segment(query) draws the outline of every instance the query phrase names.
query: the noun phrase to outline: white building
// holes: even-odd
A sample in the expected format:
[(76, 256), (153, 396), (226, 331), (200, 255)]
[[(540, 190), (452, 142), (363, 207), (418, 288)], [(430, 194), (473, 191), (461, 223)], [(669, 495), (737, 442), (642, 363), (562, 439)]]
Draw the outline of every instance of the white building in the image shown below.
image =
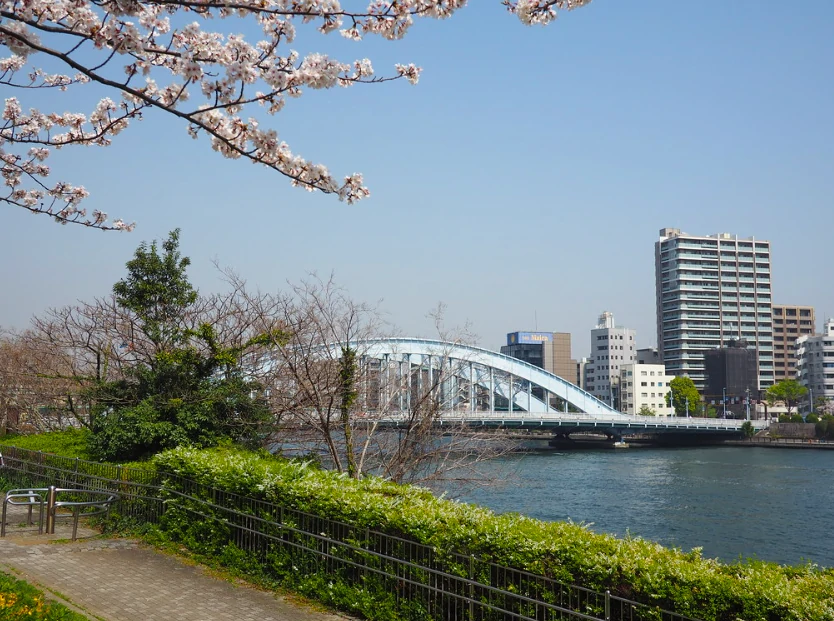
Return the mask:
[(666, 397), (670, 390), (669, 385), (674, 376), (666, 374), (665, 366), (661, 364), (628, 364), (621, 366), (619, 383), (621, 403), (620, 411), (633, 415), (638, 415), (644, 406), (649, 408), (658, 416), (670, 416), (674, 414), (674, 410), (666, 401)]
[(817, 398), (822, 397), (834, 403), (834, 319), (828, 319), (824, 326), (823, 334), (810, 336), (806, 335), (799, 337), (796, 342), (796, 369), (797, 381), (811, 391), (809, 398), (811, 403), (815, 402)]
[(634, 330), (615, 325), (613, 313), (605, 311), (600, 316), (596, 328), (591, 330), (591, 347), (590, 360), (592, 364), (586, 366), (585, 384), (587, 391), (597, 398), (617, 409), (620, 370), (623, 365), (634, 363), (636, 359), (636, 334)]
[(670, 375), (689, 375), (700, 392), (705, 388), (705, 375), (703, 353), (707, 350), (727, 346), (731, 340), (744, 339), (758, 351), (758, 388), (766, 388), (774, 383), (774, 364), (770, 252), (770, 242), (752, 238), (743, 239), (727, 233), (704, 236), (693, 236), (672, 228), (660, 229), (660, 238), (655, 245), (657, 335), (661, 361)]

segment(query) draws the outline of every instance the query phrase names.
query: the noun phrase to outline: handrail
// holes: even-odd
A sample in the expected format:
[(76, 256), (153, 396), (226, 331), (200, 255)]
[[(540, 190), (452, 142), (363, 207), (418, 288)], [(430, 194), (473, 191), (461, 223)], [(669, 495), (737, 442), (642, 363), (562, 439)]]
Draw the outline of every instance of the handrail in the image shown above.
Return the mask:
[[(43, 534), (43, 523), (45, 503), (45, 497), (39, 492), (46, 492), (46, 489), (35, 489), (15, 489), (7, 491), (5, 495), (0, 516), (0, 537), (5, 537), (7, 509), (8, 505), (19, 506), (27, 506), (28, 510), (27, 515), (27, 525), (32, 525), (32, 510), (37, 503), (39, 510), (39, 518), (38, 522), (39, 530), (39, 534)], [(18, 502), (17, 499), (26, 498), (26, 502)]]
[[(77, 539), (78, 522), (81, 517), (90, 517), (109, 513), (110, 506), (119, 499), (119, 495), (108, 491), (78, 488), (58, 488), (54, 486), (43, 488), (27, 488), (8, 490), (4, 497), (0, 522), (0, 537), (4, 537), (6, 533), (6, 519), (8, 512), (8, 506), (28, 506), (28, 512), (27, 524), (32, 525), (32, 510), (36, 504), (39, 509), (38, 530), (40, 534), (55, 534), (55, 521), (58, 516), (58, 510), (63, 508), (71, 511), (73, 528), (72, 533), (72, 542)], [(58, 493), (88, 496), (89, 500), (78, 501), (72, 500), (58, 501)], [(26, 499), (26, 502), (20, 502), (19, 499)], [(97, 495), (102, 499), (94, 499)]]

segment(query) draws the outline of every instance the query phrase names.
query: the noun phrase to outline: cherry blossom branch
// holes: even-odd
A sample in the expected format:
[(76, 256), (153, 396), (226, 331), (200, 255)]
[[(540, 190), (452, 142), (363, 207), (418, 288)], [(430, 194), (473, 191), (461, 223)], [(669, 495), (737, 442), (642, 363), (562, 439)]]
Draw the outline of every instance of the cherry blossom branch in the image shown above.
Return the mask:
[[(258, 120), (241, 116), (245, 108), (256, 103), (272, 116), (283, 108), (286, 97), (300, 97), (306, 88), (323, 89), (403, 79), (416, 84), (421, 70), (413, 64), (397, 65), (392, 76), (376, 76), (368, 58), (346, 64), (314, 52), (302, 58), (294, 50), (281, 51), (297, 37), (294, 22), (317, 22), (322, 33), (338, 31), (346, 38), (359, 40), (369, 33), (393, 40), (404, 36), (417, 17), (446, 19), (466, 4), (466, 0), (370, 0), (365, 11), (343, 9), (339, 0), (0, 0), (0, 45), (12, 52), (10, 58), (0, 59), (0, 84), (21, 89), (56, 88), (62, 91), (91, 81), (120, 93), (121, 104), (104, 97), (89, 117), (76, 113), (45, 113), (34, 109), (25, 115), (16, 97), (6, 99), (0, 131), (0, 162), (8, 193), (1, 202), (96, 228), (130, 230), (121, 220), (105, 225), (106, 215), (95, 211), (91, 219), (76, 204), (88, 194), (83, 187), (41, 182), (50, 172), (44, 162), (50, 150), (73, 144), (105, 146), (146, 108), (156, 108), (185, 121), (191, 136), (207, 135), (214, 150), (229, 158), (245, 158), (285, 175), (293, 185), (336, 195), (349, 204), (370, 195), (359, 173), (338, 182), (325, 167), (293, 154), (274, 129), (261, 129)], [(253, 45), (238, 36), (202, 30), (199, 22), (178, 18), (174, 29), (171, 16), (184, 17), (192, 12), (199, 20), (251, 16), (262, 28), (265, 38)], [(545, 23), (555, 17), (557, 10), (571, 10), (591, 0), (503, 0), (504, 5), (526, 23)], [(49, 74), (38, 68), (28, 69), (28, 80), (15, 78), (36, 55), (44, 55), (75, 71), (75, 75)], [(182, 106), (190, 97), (190, 86), (200, 93), (205, 102), (186, 110)], [(40, 144), (37, 156), (10, 151)], [(167, 71), (174, 80), (160, 87), (155, 79)], [(94, 62), (88, 61), (99, 49), (102, 55)], [(125, 77), (112, 75), (120, 65)], [(20, 187), (24, 179), (31, 185), (29, 191)], [(68, 39), (73, 45), (58, 49)], [(67, 131), (52, 135), (56, 127)], [(256, 83), (267, 87), (258, 92)]]

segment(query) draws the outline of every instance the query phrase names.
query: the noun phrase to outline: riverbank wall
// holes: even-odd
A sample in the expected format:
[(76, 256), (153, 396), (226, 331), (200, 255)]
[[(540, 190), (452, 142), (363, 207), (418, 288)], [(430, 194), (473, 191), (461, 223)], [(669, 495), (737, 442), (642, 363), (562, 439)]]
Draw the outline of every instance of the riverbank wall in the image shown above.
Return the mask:
[(829, 450), (834, 450), (834, 442), (808, 438), (781, 438), (760, 437), (751, 439), (735, 440), (725, 440), (722, 445), (730, 446), (751, 447), (779, 448), (802, 449)]

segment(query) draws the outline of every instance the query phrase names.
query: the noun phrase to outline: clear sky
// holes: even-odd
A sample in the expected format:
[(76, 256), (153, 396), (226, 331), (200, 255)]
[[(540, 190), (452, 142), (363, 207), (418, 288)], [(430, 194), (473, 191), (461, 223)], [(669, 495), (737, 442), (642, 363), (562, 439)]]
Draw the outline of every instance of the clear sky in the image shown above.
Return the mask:
[[(328, 52), (346, 61), (369, 56), (380, 75), (399, 61), (423, 66), (420, 84), (394, 83), (306, 93), (270, 121), (295, 152), (325, 164), (338, 176), (363, 171), (373, 196), (354, 206), (292, 187), (276, 173), (213, 153), (206, 139), (191, 140), (180, 122), (152, 113), (105, 148), (67, 148), (50, 158), (54, 177), (85, 185), (92, 195), (84, 205), (138, 223), (135, 233), (110, 233), (54, 224), (50, 219), (5, 206), (0, 224), (0, 326), (24, 328), (35, 313), (108, 293), (140, 241), (164, 238), (172, 228), (182, 228), (182, 252), (192, 258), (191, 278), (204, 293), (224, 288), (211, 260), (232, 268), (263, 290), (276, 290), (311, 271), (330, 274), (357, 300), (377, 302), (403, 334), (434, 336), (428, 311), (444, 301), (449, 325), (470, 321), (483, 346), (498, 348), (511, 330), (571, 331), (574, 357), (588, 356), (589, 332), (603, 309), (613, 311), (618, 324), (636, 329), (639, 346), (655, 346), (653, 244), (660, 228), (670, 226), (698, 235), (726, 232), (772, 240), (774, 302), (815, 305), (818, 319), (834, 315), (832, 243), (834, 231), (834, 1), (806, 0), (794, 5), (768, 0), (681, 2), (665, 0), (597, 0), (543, 28), (523, 26), (494, 0), (477, 0), (447, 21), (420, 20), (402, 42), (368, 39), (358, 43), (306, 31), (299, 33), (296, 50)], [(44, 107), (57, 111), (93, 108), (93, 100), (51, 93)], [(211, 27), (240, 33), (242, 24), (215, 20)]]

